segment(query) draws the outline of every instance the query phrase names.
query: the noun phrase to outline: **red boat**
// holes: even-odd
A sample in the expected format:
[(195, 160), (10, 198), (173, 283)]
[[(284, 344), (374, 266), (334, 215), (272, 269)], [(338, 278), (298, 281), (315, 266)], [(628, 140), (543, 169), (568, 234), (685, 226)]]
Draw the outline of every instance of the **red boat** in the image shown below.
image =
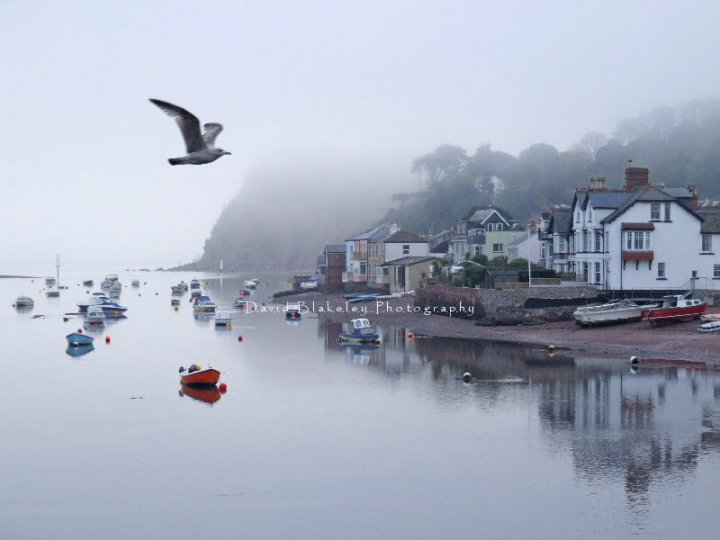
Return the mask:
[(641, 314), (642, 320), (648, 320), (653, 324), (661, 321), (674, 320), (680, 320), (687, 321), (699, 318), (707, 309), (706, 303), (696, 299), (686, 298), (682, 295), (669, 295), (663, 297), (663, 303), (659, 306), (645, 310)]
[(208, 369), (193, 371), (188, 370), (188, 372), (181, 375), (181, 384), (186, 385), (216, 385), (220, 377), (220, 372), (212, 368), (208, 368)]

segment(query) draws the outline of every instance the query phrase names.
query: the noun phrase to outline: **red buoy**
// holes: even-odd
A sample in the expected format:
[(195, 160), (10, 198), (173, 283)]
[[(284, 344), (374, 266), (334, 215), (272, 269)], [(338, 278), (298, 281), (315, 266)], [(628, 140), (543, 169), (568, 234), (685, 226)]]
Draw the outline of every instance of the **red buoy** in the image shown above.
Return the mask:
[(413, 332), (407, 332), (407, 338), (409, 339), (413, 339), (414, 337), (414, 336)]
[(225, 394), (227, 391), (227, 386), (225, 383), (221, 383), (219, 386), (219, 390), (221, 394)]
[(77, 333), (83, 333), (83, 329), (82, 328), (78, 328), (77, 331)]
[(105, 338), (105, 342), (106, 344), (110, 344), (111, 342), (111, 338), (110, 336), (106, 336)]
[(241, 335), (239, 336), (238, 337), (238, 341), (241, 342), (243, 341), (243, 336)]

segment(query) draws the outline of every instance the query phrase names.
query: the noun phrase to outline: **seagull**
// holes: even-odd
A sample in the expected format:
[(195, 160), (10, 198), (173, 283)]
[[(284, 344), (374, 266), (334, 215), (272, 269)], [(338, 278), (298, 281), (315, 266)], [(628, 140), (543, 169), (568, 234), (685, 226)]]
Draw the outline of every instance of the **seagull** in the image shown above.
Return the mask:
[(208, 123), (204, 124), (205, 131), (201, 135), (199, 119), (188, 111), (180, 107), (167, 102), (151, 98), (150, 101), (164, 111), (170, 117), (174, 118), (180, 129), (186, 145), (187, 155), (182, 157), (167, 159), (171, 165), (178, 165), (189, 164), (198, 165), (210, 163), (225, 155), (232, 154), (214, 146), (215, 140), (224, 127), (218, 123)]

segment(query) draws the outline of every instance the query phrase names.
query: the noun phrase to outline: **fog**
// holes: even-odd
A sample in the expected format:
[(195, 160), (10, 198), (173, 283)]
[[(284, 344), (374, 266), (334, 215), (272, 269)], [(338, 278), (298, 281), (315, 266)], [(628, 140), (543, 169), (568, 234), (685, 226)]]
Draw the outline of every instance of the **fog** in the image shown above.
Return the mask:
[[(363, 177), (391, 192), (412, 187), (411, 160), (446, 142), (473, 150), (483, 143), (514, 154), (539, 141), (564, 150), (590, 131), (610, 133), (619, 120), (654, 107), (720, 94), (720, 72), (715, 68), (720, 5), (717, 1), (671, 2), (499, 2), (468, 1), (300, 2), (145, 2), (124, 0), (115, 2), (0, 2), (0, 53), (2, 117), (0, 176), (3, 188), (0, 269), (19, 262), (54, 266), (56, 252), (69, 264), (104, 262), (143, 267), (170, 266), (197, 258), (223, 208), (254, 178), (260, 183), (247, 193), (276, 193), (270, 204), (275, 213), (289, 212), (297, 203), (271, 174), (282, 169), (283, 182), (312, 177), (314, 168), (337, 171), (326, 182), (348, 182), (348, 190)], [(233, 154), (208, 165), (170, 167), (166, 158), (184, 155), (184, 146), (175, 123), (147, 100), (152, 97), (178, 104), (196, 114), (202, 122), (221, 122), (225, 128), (216, 143)]]

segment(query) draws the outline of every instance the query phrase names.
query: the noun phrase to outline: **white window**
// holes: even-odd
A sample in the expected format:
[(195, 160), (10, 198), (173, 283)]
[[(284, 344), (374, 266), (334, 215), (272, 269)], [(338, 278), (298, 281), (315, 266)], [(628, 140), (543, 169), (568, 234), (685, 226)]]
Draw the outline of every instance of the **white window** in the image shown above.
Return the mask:
[(587, 219), (588, 223), (592, 223), (592, 209), (590, 208), (588, 208), (588, 215)]
[(410, 245), (408, 244), (402, 246), (402, 251), (403, 255), (409, 255), (410, 251)]
[(625, 249), (628, 251), (639, 251), (650, 250), (650, 231), (639, 231), (626, 231), (626, 236)]
[(660, 203), (658, 202), (653, 202), (651, 203), (650, 214), (650, 219), (653, 220), (659, 221), (660, 219)]
[(567, 239), (566, 238), (561, 236), (562, 237), (558, 237), (558, 246), (557, 253), (567, 253), (568, 249), (567, 243)]
[(588, 249), (588, 234), (587, 230), (583, 230), (582, 233), (582, 251), (587, 253)]
[(603, 250), (602, 249), (602, 240), (603, 238), (602, 231), (595, 231), (595, 247), (594, 251), (598, 252)]
[(595, 262), (595, 284), (600, 284), (601, 282), (601, 263), (599, 262)]
[(720, 278), (720, 264), (715, 264), (713, 268), (713, 278)]
[(493, 245), (493, 251), (494, 253), (503, 252), (503, 244), (501, 243), (496, 243), (494, 244)]
[(707, 253), (711, 252), (712, 250), (712, 236), (709, 234), (702, 234), (702, 252)]
[(580, 212), (579, 209), (576, 213), (576, 217), (575, 221), (576, 223), (580, 223)]
[(665, 263), (663, 262), (658, 262), (657, 265), (657, 278), (659, 279), (663, 279), (666, 277), (665, 272)]
[(666, 221), (670, 221), (671, 215), (670, 209), (671, 207), (671, 203), (667, 202), (669, 203), (665, 203), (665, 213), (664, 220)]

